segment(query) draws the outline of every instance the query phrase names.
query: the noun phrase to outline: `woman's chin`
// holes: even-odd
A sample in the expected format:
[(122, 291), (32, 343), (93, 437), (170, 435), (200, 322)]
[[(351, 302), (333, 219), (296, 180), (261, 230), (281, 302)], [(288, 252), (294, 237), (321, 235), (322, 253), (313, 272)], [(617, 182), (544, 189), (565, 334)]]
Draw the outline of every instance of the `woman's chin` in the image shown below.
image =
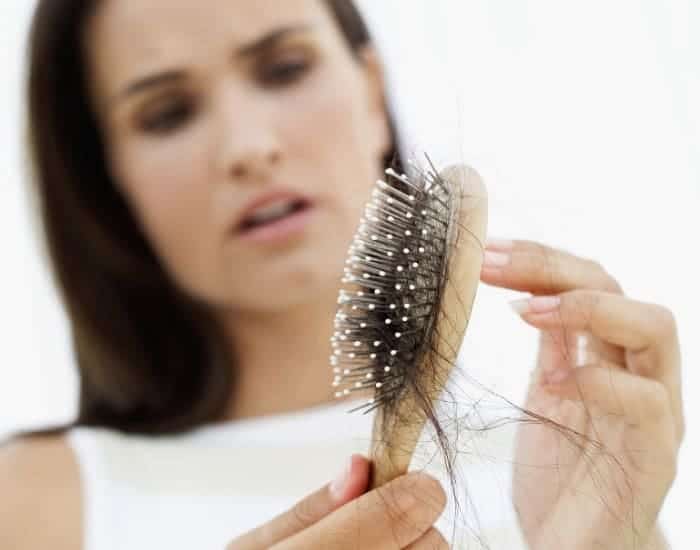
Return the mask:
[(232, 297), (232, 301), (248, 311), (273, 312), (282, 312), (286, 310), (294, 309), (308, 305), (314, 307), (323, 306), (323, 302), (328, 302), (329, 309), (335, 307), (338, 292), (341, 284), (339, 270), (335, 270), (332, 275), (311, 271), (295, 271), (286, 273), (273, 277), (262, 277), (249, 286), (245, 296)]

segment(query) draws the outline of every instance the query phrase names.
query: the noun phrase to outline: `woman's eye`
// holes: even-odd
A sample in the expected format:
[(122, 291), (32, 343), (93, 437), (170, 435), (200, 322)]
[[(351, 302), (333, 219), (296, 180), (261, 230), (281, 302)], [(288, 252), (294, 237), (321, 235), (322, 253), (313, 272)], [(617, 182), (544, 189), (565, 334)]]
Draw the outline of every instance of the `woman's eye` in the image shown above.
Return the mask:
[(166, 133), (173, 130), (186, 121), (190, 114), (191, 109), (188, 104), (180, 103), (172, 103), (164, 108), (156, 110), (154, 113), (145, 117), (141, 125), (146, 132), (155, 133)]
[(292, 83), (300, 78), (308, 69), (310, 64), (306, 61), (302, 60), (303, 61), (298, 61), (279, 63), (272, 65), (272, 68), (263, 72), (262, 79), (266, 84), (281, 85)]

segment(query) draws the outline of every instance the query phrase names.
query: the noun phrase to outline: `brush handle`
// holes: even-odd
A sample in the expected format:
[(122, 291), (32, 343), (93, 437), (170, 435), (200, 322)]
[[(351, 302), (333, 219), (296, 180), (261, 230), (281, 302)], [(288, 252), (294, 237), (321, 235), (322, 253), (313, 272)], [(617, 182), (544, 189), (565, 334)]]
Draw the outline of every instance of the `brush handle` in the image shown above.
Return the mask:
[[(443, 391), (456, 360), (467, 326), (479, 282), (483, 253), (483, 243), (486, 237), (488, 203), (486, 189), (478, 173), (468, 166), (460, 164), (448, 167), (441, 172), (440, 176), (451, 183), (460, 195), (459, 209), (456, 213), (457, 240), (451, 254), (447, 278), (442, 297), (441, 312), (435, 328), (440, 336), (435, 343), (436, 352), (427, 354), (426, 361), (437, 362), (437, 368), (431, 366), (430, 372), (435, 372), (435, 379), (431, 379), (426, 387), (433, 406)], [(415, 400), (415, 396), (408, 394), (398, 405), (391, 417), (385, 417), (380, 409), (376, 413), (370, 454), (372, 461), (370, 488), (378, 487), (407, 472), (420, 436), (427, 421), (422, 409)]]

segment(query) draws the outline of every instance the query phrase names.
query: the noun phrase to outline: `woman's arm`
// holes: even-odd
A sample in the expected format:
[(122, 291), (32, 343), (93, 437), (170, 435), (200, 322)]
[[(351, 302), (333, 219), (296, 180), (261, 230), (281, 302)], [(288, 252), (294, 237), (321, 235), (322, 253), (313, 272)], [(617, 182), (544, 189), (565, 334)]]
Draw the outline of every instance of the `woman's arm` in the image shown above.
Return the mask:
[(81, 504), (80, 481), (77, 463), (68, 445), (61, 436), (36, 436), (10, 442), (0, 448), (0, 538), (0, 548), (11, 548), (15, 550), (34, 550), (38, 548), (50, 548), (54, 550), (79, 550), (82, 546)]

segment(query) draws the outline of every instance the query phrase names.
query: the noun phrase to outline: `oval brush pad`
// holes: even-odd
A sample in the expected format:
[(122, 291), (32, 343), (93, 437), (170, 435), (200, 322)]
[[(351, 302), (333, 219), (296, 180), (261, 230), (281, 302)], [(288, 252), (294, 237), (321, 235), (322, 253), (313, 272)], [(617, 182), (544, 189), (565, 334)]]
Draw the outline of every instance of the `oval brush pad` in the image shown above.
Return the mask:
[(371, 456), (373, 463), (372, 487), (376, 487), (406, 472), (424, 424), (429, 420), (439, 429), (435, 405), (446, 384), (463, 338), (478, 283), (486, 225), (486, 194), (477, 172), (464, 165), (452, 166), (439, 173), (426, 155), (430, 167), (423, 169), (410, 160), (408, 174), (401, 174), (390, 168), (386, 170), (387, 179), (377, 181), (349, 251), (338, 301), (331, 359), (336, 397), (341, 398), (358, 392), (369, 397), (364, 403), (351, 410), (376, 411)]

